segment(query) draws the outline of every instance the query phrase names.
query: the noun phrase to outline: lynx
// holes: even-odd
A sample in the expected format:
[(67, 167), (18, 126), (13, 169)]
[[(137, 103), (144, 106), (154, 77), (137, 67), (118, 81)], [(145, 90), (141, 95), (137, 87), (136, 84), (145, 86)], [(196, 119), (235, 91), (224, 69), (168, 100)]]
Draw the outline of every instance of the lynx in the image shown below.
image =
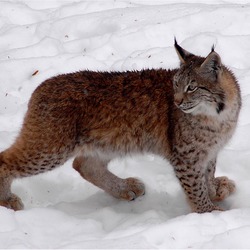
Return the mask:
[(56, 76), (43, 82), (32, 94), (20, 133), (13, 144), (7, 149), (0, 153), (0, 205), (16, 210), (23, 209), (23, 204), (19, 197), (11, 192), (11, 184), (14, 179), (36, 175), (53, 169), (65, 163), (69, 158), (74, 157), (73, 168), (79, 172), (82, 177), (117, 198), (130, 201), (145, 194), (144, 184), (136, 178), (121, 179), (109, 171), (107, 165), (113, 158), (142, 153), (151, 153), (159, 155), (171, 163), (190, 204), (192, 211), (200, 213), (216, 210), (223, 210), (213, 202), (223, 200), (235, 190), (235, 183), (226, 177), (215, 177), (216, 159), (218, 153), (231, 137), (235, 129), (241, 105), (240, 90), (236, 79), (231, 71), (221, 63), (220, 56), (212, 49), (206, 58), (197, 56), (183, 49), (175, 40), (175, 48), (180, 60), (180, 68), (171, 70), (161, 69), (147, 69), (139, 71), (117, 72), (103, 72), (83, 71)]

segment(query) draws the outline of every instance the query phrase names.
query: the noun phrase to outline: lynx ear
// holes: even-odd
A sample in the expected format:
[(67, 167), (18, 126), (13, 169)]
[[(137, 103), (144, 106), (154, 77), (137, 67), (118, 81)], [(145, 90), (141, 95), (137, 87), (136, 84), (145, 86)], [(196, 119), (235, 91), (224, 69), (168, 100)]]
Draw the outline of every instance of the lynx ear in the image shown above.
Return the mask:
[(212, 48), (212, 50), (200, 67), (200, 71), (203, 76), (204, 77), (211, 81), (216, 82), (219, 78), (222, 71), (222, 66), (220, 57), (214, 50), (214, 48)]
[(185, 50), (180, 46), (178, 44), (176, 38), (175, 39), (175, 43), (174, 45), (179, 58), (181, 62), (181, 64), (184, 64), (186, 61), (188, 57), (192, 56), (194, 55), (189, 52)]

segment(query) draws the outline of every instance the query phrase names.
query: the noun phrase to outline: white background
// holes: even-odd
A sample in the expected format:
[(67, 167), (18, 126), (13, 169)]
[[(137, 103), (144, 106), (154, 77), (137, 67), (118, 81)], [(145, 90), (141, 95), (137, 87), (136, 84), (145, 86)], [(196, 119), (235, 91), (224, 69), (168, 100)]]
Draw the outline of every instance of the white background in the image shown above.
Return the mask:
[(213, 44), (224, 62), (235, 74), (242, 90), (243, 106), (235, 135), (219, 156), (216, 175), (226, 175), (236, 182), (237, 191), (220, 205), (228, 211), (203, 214), (191, 213), (182, 190), (169, 164), (156, 156), (148, 155), (116, 160), (109, 165), (112, 171), (122, 177), (134, 176), (140, 178), (146, 184), (146, 194), (132, 202), (119, 201), (84, 180), (71, 168), (72, 160), (55, 171), (34, 177), (15, 181), (12, 190), (23, 199), (25, 207), (23, 211), (16, 212), (0, 207), (0, 248), (168, 248), (250, 248), (250, 84), (250, 6), (247, 1), (156, 1), (152, 0), (122, 1), (45, 1), (0, 1), (0, 151), (11, 145), (21, 126), (30, 95), (41, 82), (53, 75), (87, 69), (94, 70), (121, 71), (148, 68), (176, 68), (179, 64), (173, 45), (175, 35), (182, 47), (195, 54), (205, 56), (209, 53)]

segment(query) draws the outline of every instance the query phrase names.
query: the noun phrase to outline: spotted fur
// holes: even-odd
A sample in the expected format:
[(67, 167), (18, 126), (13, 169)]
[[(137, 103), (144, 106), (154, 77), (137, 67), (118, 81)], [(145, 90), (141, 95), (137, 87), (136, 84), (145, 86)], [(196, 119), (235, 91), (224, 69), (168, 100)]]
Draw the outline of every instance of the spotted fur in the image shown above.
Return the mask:
[(80, 173), (82, 177), (119, 199), (131, 200), (144, 194), (144, 186), (142, 182), (134, 178), (122, 179), (116, 176), (106, 168), (112, 158), (141, 153), (152, 153), (162, 156), (171, 163), (193, 210), (197, 212), (208, 212), (219, 208), (212, 202), (226, 198), (234, 189), (234, 183), (225, 177), (214, 178), (217, 155), (219, 151), (231, 137), (236, 126), (241, 103), (239, 86), (233, 74), (221, 62), (219, 55), (212, 49), (211, 53), (205, 58), (196, 56), (183, 49), (175, 41), (175, 47), (181, 62), (180, 68), (172, 70), (157, 69), (128, 72), (99, 72), (85, 71), (57, 76), (43, 82), (32, 94), (20, 133), (14, 143), (7, 149), (0, 153), (0, 205), (17, 210), (23, 207), (21, 200), (10, 191), (13, 179), (31, 176), (51, 170), (65, 163), (69, 158), (74, 157), (73, 167)]

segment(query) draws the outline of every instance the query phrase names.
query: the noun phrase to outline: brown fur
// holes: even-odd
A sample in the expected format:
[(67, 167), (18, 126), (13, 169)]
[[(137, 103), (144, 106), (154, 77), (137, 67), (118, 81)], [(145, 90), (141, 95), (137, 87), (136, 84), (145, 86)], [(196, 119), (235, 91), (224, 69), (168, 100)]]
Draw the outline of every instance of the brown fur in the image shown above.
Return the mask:
[[(201, 67), (206, 58), (197, 57), (184, 50), (176, 43), (175, 46), (182, 62), (180, 69), (171, 70), (157, 69), (117, 73), (83, 71), (54, 77), (42, 83), (32, 94), (20, 133), (13, 145), (0, 154), (0, 205), (17, 210), (23, 207), (21, 200), (10, 192), (11, 181), (15, 178), (26, 177), (45, 172), (63, 164), (71, 157), (76, 156), (73, 166), (84, 178), (117, 198), (131, 200), (144, 194), (144, 185), (138, 180), (134, 178), (122, 179), (108, 171), (107, 165), (112, 158), (129, 154), (150, 152), (162, 156), (170, 161), (194, 211), (201, 212), (207, 212), (219, 208), (213, 204), (211, 200), (221, 200), (228, 196), (234, 189), (234, 184), (225, 177), (214, 178), (216, 157), (218, 152), (231, 136), (235, 127), (240, 107), (240, 97), (238, 85), (232, 73), (223, 66), (220, 71), (220, 76), (217, 71), (213, 76), (208, 75), (205, 71), (211, 61), (207, 56), (208, 63)], [(188, 97), (187, 93), (172, 85), (177, 81), (179, 86), (185, 82), (191, 76), (210, 87), (215, 88), (208, 77), (216, 77), (218, 93), (208, 110), (216, 110), (212, 114), (204, 112), (192, 113), (185, 113), (180, 108)]]

